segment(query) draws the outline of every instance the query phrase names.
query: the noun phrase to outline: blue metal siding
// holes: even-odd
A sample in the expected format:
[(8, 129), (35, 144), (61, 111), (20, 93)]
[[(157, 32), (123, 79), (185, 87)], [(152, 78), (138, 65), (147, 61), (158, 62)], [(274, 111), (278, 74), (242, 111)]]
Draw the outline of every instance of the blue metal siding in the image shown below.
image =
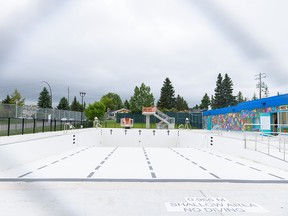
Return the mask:
[(240, 112), (243, 110), (251, 110), (259, 108), (264, 108), (271, 107), (275, 106), (288, 105), (288, 94), (284, 94), (282, 95), (274, 96), (266, 98), (256, 100), (245, 102), (240, 103), (236, 106), (232, 106), (219, 109), (205, 111), (203, 114), (205, 116), (216, 115), (230, 113), (235, 113)]

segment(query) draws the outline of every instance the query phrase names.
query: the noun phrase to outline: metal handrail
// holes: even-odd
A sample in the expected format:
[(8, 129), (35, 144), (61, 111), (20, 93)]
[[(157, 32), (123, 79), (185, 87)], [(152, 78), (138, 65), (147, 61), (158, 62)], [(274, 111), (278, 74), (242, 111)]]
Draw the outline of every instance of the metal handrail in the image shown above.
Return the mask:
[(64, 125), (64, 132), (66, 132), (69, 128), (70, 130), (75, 129), (75, 126), (68, 122), (67, 121)]
[(285, 161), (287, 161), (287, 155), (288, 157), (287, 144), (288, 135), (287, 133), (271, 132), (270, 134), (266, 134), (262, 132), (251, 132), (245, 131), (247, 132), (243, 132), (244, 148), (264, 153), (271, 156), (276, 157)]

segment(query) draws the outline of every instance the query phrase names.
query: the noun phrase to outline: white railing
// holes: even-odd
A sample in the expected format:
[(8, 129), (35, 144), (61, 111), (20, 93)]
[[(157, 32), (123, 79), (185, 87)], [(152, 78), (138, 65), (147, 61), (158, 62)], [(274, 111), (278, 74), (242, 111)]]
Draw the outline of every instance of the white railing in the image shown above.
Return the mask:
[(167, 128), (171, 129), (175, 127), (175, 118), (173, 117), (171, 117), (162, 112), (157, 109), (157, 107), (143, 107), (142, 110), (142, 114), (145, 115), (153, 115), (161, 121), (155, 125), (157, 125), (157, 128), (162, 128), (169, 127)]
[(64, 124), (64, 132), (65, 134), (68, 130), (72, 130), (75, 129), (74, 125), (72, 125), (72, 124), (68, 122)]
[(217, 133), (218, 135), (222, 135), (222, 131), (223, 129), (221, 125), (217, 125), (213, 126), (213, 128), (211, 130), (212, 133)]
[(157, 109), (156, 114), (157, 115), (162, 119), (162, 120), (167, 122), (167, 124), (175, 124), (175, 118), (169, 116)]
[[(288, 133), (282, 133), (282, 132), (274, 131), (276, 132), (264, 130), (261, 124), (244, 124), (242, 130), (237, 132), (237, 131), (230, 133), (220, 125), (216, 125), (212, 128), (210, 132), (214, 134), (218, 134), (218, 135), (235, 139), (240, 139), (244, 141), (244, 148), (247, 149), (263, 153), (274, 157), (283, 160), (288, 161)], [(288, 124), (271, 124), (271, 127), (276, 126), (280, 131), (280, 127), (283, 129)], [(258, 131), (248, 131), (246, 130), (248, 126), (258, 126)]]
[(102, 126), (99, 121), (97, 117), (95, 117), (93, 123), (93, 127), (98, 128), (102, 128)]
[(286, 161), (288, 160), (288, 148), (287, 150), (288, 138), (287, 133), (278, 133), (278, 131), (276, 136), (276, 132), (270, 132), (273, 134), (265, 134), (262, 132), (243, 132), (244, 148), (256, 151), (267, 154)]

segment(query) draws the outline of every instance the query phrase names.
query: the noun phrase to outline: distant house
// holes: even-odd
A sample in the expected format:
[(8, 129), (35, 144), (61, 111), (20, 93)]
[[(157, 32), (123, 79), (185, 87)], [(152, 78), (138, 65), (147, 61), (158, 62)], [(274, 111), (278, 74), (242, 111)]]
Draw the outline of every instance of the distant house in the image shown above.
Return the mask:
[(288, 132), (288, 94), (280, 95), (246, 102), (240, 103), (236, 106), (232, 106), (224, 108), (214, 110), (210, 110), (203, 112), (204, 128), (210, 130), (217, 127), (221, 129), (235, 131), (239, 131), (243, 130), (248, 131), (262, 131), (274, 133), (279, 132)]
[(106, 114), (107, 119), (114, 120), (116, 120), (116, 117), (117, 113), (128, 113), (131, 111), (125, 108), (121, 108), (123, 109), (115, 110), (108, 110)]

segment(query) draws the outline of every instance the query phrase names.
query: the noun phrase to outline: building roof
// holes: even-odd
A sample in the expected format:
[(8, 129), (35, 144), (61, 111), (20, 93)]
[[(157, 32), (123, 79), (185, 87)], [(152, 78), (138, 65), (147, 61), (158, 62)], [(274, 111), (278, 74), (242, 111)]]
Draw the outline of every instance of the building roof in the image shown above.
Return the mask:
[(280, 95), (264, 98), (246, 102), (239, 103), (238, 105), (234, 106), (227, 107), (213, 110), (209, 110), (204, 112), (203, 113), (204, 116), (215, 115), (230, 113), (235, 113), (240, 112), (243, 110), (251, 110), (259, 108), (264, 108), (278, 106), (284, 105), (288, 105), (288, 94), (282, 94), (284, 95)]

